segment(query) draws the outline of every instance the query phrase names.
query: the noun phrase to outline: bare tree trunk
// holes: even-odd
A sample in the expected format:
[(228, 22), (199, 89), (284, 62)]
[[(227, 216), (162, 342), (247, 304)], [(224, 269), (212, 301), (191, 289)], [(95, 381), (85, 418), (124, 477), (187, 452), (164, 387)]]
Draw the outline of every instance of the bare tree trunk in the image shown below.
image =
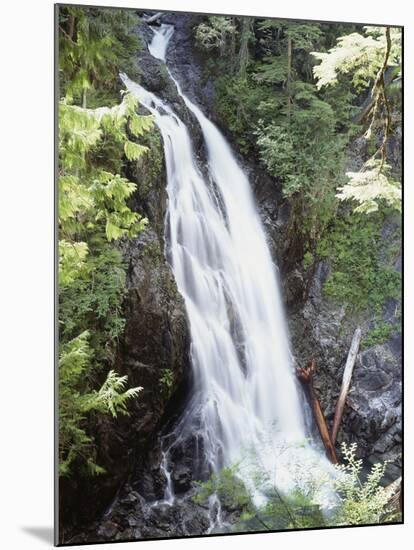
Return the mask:
[(225, 56), (226, 52), (226, 34), (223, 29), (221, 29), (220, 38), (220, 57), (222, 58)]
[(145, 20), (146, 23), (149, 24), (156, 22), (160, 19), (163, 14), (163, 12), (157, 12), (157, 13), (152, 16), (151, 16), (146, 19)]
[(230, 54), (231, 60), (232, 72), (234, 72), (234, 68), (236, 59), (236, 20), (233, 16), (231, 20), (232, 28), (230, 43)]
[(370, 117), (371, 115), (371, 121), (368, 129), (366, 135), (370, 134), (376, 119), (379, 114), (380, 107), (383, 103), (386, 113), (384, 128), (384, 133), (381, 146), (374, 154), (371, 158), (375, 158), (379, 152), (381, 155), (381, 162), (379, 172), (383, 171), (386, 159), (386, 149), (388, 140), (391, 133), (391, 110), (386, 91), (386, 84), (385, 75), (387, 68), (392, 45), (390, 31), (390, 27), (386, 27), (385, 30), (386, 48), (382, 65), (376, 77), (371, 93), (374, 99)]
[(320, 435), (330, 461), (335, 464), (339, 462), (338, 461), (335, 450), (330, 438), (324, 415), (313, 384), (313, 378), (316, 368), (316, 363), (314, 359), (312, 359), (306, 368), (298, 369), (297, 374), (298, 377), (305, 387), (308, 393), (314, 416)]
[(361, 329), (358, 327), (355, 331), (352, 340), (344, 370), (340, 394), (336, 406), (332, 431), (331, 438), (333, 445), (335, 445), (336, 440), (342, 418), (347, 395), (349, 391), (353, 371), (360, 344), (361, 336)]
[(288, 36), (287, 51), (287, 78), (286, 85), (288, 100), (288, 119), (290, 122), (291, 108), (293, 102), (292, 99), (291, 87), (292, 75), (292, 40), (290, 36)]
[(72, 39), (72, 42), (74, 38), (75, 24), (75, 17), (72, 13), (69, 17), (69, 30), (68, 35), (71, 41)]
[(245, 77), (246, 75), (246, 70), (249, 58), (248, 43), (249, 43), (252, 21), (252, 17), (243, 17), (242, 22), (241, 37), (240, 41), (239, 60), (239, 72), (240, 76)]

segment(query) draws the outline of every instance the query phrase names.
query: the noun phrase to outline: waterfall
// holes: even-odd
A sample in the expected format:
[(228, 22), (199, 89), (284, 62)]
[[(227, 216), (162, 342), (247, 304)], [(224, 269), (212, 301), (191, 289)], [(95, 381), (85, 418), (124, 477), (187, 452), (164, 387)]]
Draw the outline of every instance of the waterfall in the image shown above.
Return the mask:
[[(202, 439), (203, 452), (211, 470), (218, 471), (222, 466), (246, 462), (246, 456), (254, 456), (280, 489), (288, 491), (318, 468), (328, 471), (329, 465), (323, 454), (307, 437), (301, 391), (297, 384), (276, 267), (272, 261), (265, 235), (248, 179), (224, 137), (217, 128), (182, 91), (180, 86), (169, 71), (179, 94), (200, 125), (207, 152), (206, 174), (198, 167), (187, 127), (166, 103), (124, 75), (120, 75), (125, 85), (154, 116), (163, 138), (166, 162), (168, 203), (167, 228), (169, 257), (178, 289), (184, 299), (191, 331), (191, 358), (194, 375), (194, 385), (192, 399), (164, 450), (186, 431), (196, 432)], [(171, 25), (161, 25), (160, 29), (153, 29), (154, 36), (148, 50), (154, 57), (165, 61), (168, 42), (175, 31)], [(253, 487), (252, 475), (248, 466), (243, 479)]]

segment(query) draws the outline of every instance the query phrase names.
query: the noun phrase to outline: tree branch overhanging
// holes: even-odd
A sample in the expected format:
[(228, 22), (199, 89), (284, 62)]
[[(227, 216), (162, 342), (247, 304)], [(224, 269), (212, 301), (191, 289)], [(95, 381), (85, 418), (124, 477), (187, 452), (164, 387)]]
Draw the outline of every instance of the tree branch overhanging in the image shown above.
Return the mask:
[(392, 43), (391, 45), (390, 27), (386, 27), (385, 32), (386, 44), (386, 48), (382, 65), (376, 77), (371, 94), (374, 99), (371, 116), (371, 122), (365, 135), (368, 136), (370, 135), (379, 110), (382, 104), (385, 108), (386, 116), (384, 127), (384, 133), (381, 145), (371, 158), (374, 159), (379, 153), (381, 156), (381, 162), (379, 170), (380, 174), (384, 168), (386, 157), (386, 148), (389, 137), (391, 133), (391, 126), (392, 118), (390, 106), (386, 91), (386, 80), (385, 76), (388, 64)]

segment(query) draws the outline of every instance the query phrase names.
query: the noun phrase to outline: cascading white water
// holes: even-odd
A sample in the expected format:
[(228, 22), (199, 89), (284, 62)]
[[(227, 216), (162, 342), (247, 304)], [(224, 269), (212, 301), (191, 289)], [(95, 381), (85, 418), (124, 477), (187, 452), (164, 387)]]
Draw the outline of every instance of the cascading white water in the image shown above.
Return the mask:
[[(176, 429), (184, 430), (194, 416), (198, 416), (204, 443), (202, 447), (213, 470), (239, 462), (253, 452), (280, 489), (289, 490), (302, 478), (307, 468), (329, 469), (328, 462), (307, 440), (301, 396), (296, 382), (276, 268), (272, 261), (263, 229), (248, 180), (226, 141), (217, 128), (185, 94), (170, 73), (180, 95), (200, 124), (208, 155), (207, 178), (198, 168), (187, 128), (167, 104), (122, 74), (125, 85), (153, 115), (163, 137), (168, 181), (168, 236), (171, 263), (179, 291), (184, 298), (191, 329), (191, 352), (195, 384), (193, 397), (188, 411)], [(155, 33), (148, 50), (153, 56), (164, 61), (168, 44), (174, 29), (169, 25), (162, 25)], [(244, 479), (249, 483), (249, 471)]]

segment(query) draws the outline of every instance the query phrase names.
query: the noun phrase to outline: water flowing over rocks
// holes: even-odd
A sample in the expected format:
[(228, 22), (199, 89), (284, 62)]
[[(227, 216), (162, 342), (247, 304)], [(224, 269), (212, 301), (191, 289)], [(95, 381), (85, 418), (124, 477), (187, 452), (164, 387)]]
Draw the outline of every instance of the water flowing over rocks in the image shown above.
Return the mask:
[[(120, 421), (115, 438), (120, 465), (117, 476), (110, 481), (105, 493), (94, 495), (110, 506), (103, 517), (72, 542), (123, 540), (204, 534), (210, 530), (219, 511), (193, 502), (197, 489), (196, 481), (206, 479), (212, 470), (196, 458), (206, 452), (198, 433), (197, 416), (200, 410), (191, 408), (189, 389), (193, 388), (190, 361), (190, 336), (188, 315), (166, 256), (170, 259), (164, 236), (164, 220), (167, 209), (166, 173), (164, 168), (162, 174), (141, 187), (135, 198), (137, 208), (150, 219), (150, 227), (137, 239), (123, 242), (122, 250), (128, 265), (128, 292), (125, 302), (126, 330), (118, 351), (117, 369), (128, 376), (131, 384), (145, 387), (127, 420)], [(303, 366), (311, 356), (316, 358), (318, 373), (315, 382), (328, 422), (332, 420), (336, 399), (339, 393), (343, 368), (353, 331), (352, 319), (346, 319), (344, 309), (326, 300), (322, 288), (330, 269), (328, 264), (319, 263), (311, 274), (298, 266), (284, 264), (284, 245), (290, 213), (276, 182), (264, 173), (257, 163), (238, 157), (251, 182), (270, 252), (280, 274), (294, 357), (297, 366)], [(397, 336), (385, 343), (361, 351), (358, 356), (345, 414), (338, 441), (356, 441), (363, 457), (372, 462), (387, 459), (395, 461), (388, 471), (392, 480), (400, 474), (401, 432), (401, 346)], [(192, 16), (164, 14), (160, 21), (175, 27), (166, 59), (173, 77), (179, 81), (183, 92), (217, 122), (213, 110), (214, 87), (212, 82), (203, 80), (201, 62), (194, 48), (190, 25)], [(140, 54), (141, 85), (168, 105), (186, 126), (191, 136), (199, 169), (204, 173), (207, 153), (197, 118), (179, 94), (163, 63), (144, 49)], [(190, 410), (194, 417), (193, 427), (178, 440), (165, 440), (178, 428), (184, 410)], [(161, 372), (173, 372), (173, 384), (170, 392), (160, 382)], [(144, 23), (138, 31), (147, 43), (151, 41), (154, 32)], [(234, 510), (224, 510), (222, 521), (232, 521)], [(165, 497), (170, 486), (175, 496), (172, 502), (166, 504)], [(115, 427), (104, 425), (109, 440), (114, 437)], [(390, 304), (388, 315), (392, 319), (396, 311)], [(165, 448), (171, 450), (165, 462)]]

